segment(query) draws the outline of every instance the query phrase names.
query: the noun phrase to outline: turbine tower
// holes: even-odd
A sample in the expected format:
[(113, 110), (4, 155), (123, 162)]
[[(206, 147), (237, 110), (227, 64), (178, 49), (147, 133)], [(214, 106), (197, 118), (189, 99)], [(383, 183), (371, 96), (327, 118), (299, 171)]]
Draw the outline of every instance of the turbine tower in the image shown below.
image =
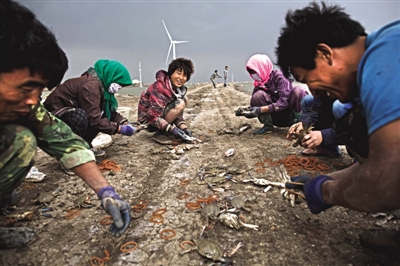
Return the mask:
[(163, 20), (162, 20), (164, 27), (171, 42), (171, 44), (170, 44), (168, 53), (166, 61), (166, 65), (167, 65), (169, 56), (171, 50), (171, 46), (173, 50), (173, 59), (176, 59), (176, 55), (175, 44), (184, 43), (189, 42), (187, 41), (180, 41), (172, 40), (171, 36), (168, 31), (166, 26)]

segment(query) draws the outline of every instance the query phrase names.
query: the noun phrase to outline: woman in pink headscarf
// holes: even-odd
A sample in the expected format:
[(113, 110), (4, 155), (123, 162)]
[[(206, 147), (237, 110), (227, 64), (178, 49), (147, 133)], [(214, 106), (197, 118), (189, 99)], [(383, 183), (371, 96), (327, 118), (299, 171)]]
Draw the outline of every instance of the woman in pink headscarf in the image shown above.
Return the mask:
[(277, 70), (273, 70), (273, 64), (267, 55), (261, 54), (256, 54), (249, 59), (246, 65), (246, 69), (254, 81), (254, 87), (250, 103), (251, 108), (249, 108), (250, 112), (243, 115), (248, 118), (252, 118), (257, 117), (264, 126), (260, 129), (255, 131), (254, 134), (264, 134), (272, 132), (273, 128), (273, 125), (281, 127), (289, 126), (296, 122), (301, 114), (301, 108), (300, 103), (304, 96), (308, 94), (303, 88), (299, 86), (293, 87), (291, 81), (285, 77), (281, 71)]

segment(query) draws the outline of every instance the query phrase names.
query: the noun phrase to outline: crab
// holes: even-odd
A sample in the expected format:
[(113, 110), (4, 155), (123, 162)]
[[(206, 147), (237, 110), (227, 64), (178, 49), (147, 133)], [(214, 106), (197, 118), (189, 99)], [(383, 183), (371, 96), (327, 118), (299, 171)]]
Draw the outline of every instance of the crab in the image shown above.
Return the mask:
[(74, 207), (81, 208), (90, 208), (94, 206), (92, 205), (94, 204), (90, 203), (90, 196), (85, 193), (83, 193), (73, 200), (74, 204)]
[(241, 221), (237, 214), (227, 212), (223, 212), (225, 213), (221, 213), (218, 217), (218, 220), (224, 224), (231, 228), (238, 229), (242, 227), (245, 227), (250, 228), (256, 230), (258, 230), (258, 225), (247, 224)]
[(194, 242), (196, 246), (188, 249), (181, 253), (183, 254), (196, 250), (199, 254), (212, 260), (217, 261), (228, 263), (231, 261), (225, 258), (224, 257), (224, 253), (218, 243), (215, 242), (211, 240), (201, 239), (193, 239), (193, 243)]
[(37, 199), (32, 202), (37, 203), (38, 203), (42, 205), (47, 206), (47, 204), (54, 200), (54, 198), (60, 194), (60, 190), (58, 187), (57, 189), (51, 192), (42, 192), (38, 195)]
[(299, 145), (301, 146), (302, 141), (304, 137), (305, 136), (311, 132), (314, 127), (311, 124), (311, 126), (306, 129), (307, 130), (301, 129), (299, 133), (294, 133), (290, 134), (290, 138), (292, 139), (296, 139), (296, 142), (292, 144), (292, 147), (297, 147)]
[(203, 228), (201, 233), (200, 236), (202, 235), (204, 231), (206, 226), (209, 224), (209, 220), (216, 220), (220, 211), (218, 206), (214, 200), (212, 203), (202, 204), (202, 208), (201, 208), (200, 212), (205, 219)]
[(241, 209), (246, 210), (244, 211), (250, 212), (251, 210), (251, 208), (250, 208), (245, 205), (245, 199), (244, 199), (240, 197), (228, 197), (229, 201), (230, 199), (230, 205), (234, 208), (227, 211), (232, 212), (236, 212), (240, 210)]

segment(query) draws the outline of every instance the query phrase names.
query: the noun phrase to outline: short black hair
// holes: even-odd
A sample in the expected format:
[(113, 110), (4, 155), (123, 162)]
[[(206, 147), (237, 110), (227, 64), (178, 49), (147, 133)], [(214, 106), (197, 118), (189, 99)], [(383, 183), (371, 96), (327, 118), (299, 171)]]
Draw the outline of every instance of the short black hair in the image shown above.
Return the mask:
[(168, 73), (167, 71), (169, 78), (177, 69), (179, 70), (183, 70), (185, 74), (187, 77), (187, 81), (189, 81), (191, 76), (194, 72), (194, 66), (191, 60), (184, 58), (177, 58), (170, 63), (168, 67)]
[(51, 89), (60, 83), (68, 67), (68, 60), (64, 51), (60, 48), (54, 35), (47, 27), (43, 25), (29, 9), (15, 2), (8, 0), (1, 0), (0, 4), (1, 20), (1, 27), (0, 40), (1, 44), (0, 61), (0, 72), (10, 72), (21, 69), (28, 68), (31, 74), (39, 74), (48, 81), (47, 87)]
[(219, 71), (217, 70), (213, 71), (216, 73)]
[(315, 62), (316, 48), (319, 43), (323, 43), (333, 48), (344, 47), (354, 42), (358, 37), (367, 35), (364, 28), (359, 22), (352, 20), (348, 14), (344, 12), (344, 8), (337, 5), (328, 6), (323, 2), (320, 3), (312, 2), (307, 7), (293, 11), (289, 10), (285, 17), (286, 25), (281, 28), (280, 34), (275, 51), (277, 59), (277, 63), (286, 77), (290, 77), (290, 66), (298, 66), (310, 70), (316, 67)]

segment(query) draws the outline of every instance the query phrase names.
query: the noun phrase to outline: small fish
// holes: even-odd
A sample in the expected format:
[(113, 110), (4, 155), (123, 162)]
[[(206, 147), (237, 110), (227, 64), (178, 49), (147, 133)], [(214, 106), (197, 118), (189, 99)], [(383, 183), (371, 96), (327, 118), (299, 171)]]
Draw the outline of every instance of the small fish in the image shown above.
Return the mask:
[(229, 157), (235, 154), (235, 152), (234, 148), (230, 148), (232, 149), (228, 149), (225, 153), (224, 156), (227, 157)]

